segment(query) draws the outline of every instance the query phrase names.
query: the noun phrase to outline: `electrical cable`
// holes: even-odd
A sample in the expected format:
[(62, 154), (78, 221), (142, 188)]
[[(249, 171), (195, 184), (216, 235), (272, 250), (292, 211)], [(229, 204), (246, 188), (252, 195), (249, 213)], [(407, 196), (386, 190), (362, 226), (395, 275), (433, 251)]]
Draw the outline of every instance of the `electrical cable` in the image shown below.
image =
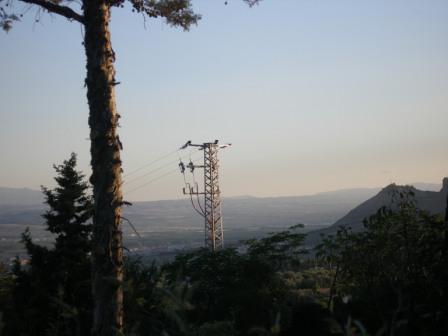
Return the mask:
[[(198, 190), (198, 184), (196, 181), (195, 177), (194, 168), (192, 168), (191, 171), (193, 179), (193, 182), (196, 187), (196, 195), (197, 203), (200, 209), (200, 211), (203, 215), (205, 218), (205, 212), (200, 203), (200, 200)], [(191, 157), (192, 151), (190, 151), (190, 162), (192, 165), (192, 155)], [(193, 205), (193, 206), (195, 209), (196, 210), (195, 206)], [(191, 200), (192, 202), (193, 203), (193, 200)]]
[(194, 203), (193, 198), (191, 193), (190, 192), (190, 197), (191, 203), (195, 211), (203, 217), (205, 217), (205, 213), (200, 211), (200, 210), (197, 209)]
[(126, 221), (135, 233), (139, 239), (138, 241), (141, 248), (144, 248), (143, 243), (142, 245), (143, 240), (142, 236), (139, 233), (135, 227), (130, 220), (122, 216), (121, 217), (122, 223), (124, 219), (124, 221)]
[(122, 185), (128, 185), (142, 178), (146, 177), (167, 167), (172, 165), (173, 163), (177, 162), (177, 158), (176, 160), (171, 161), (166, 164), (157, 168), (153, 169), (146, 173), (142, 175), (136, 177), (130, 180), (126, 181), (123, 182)]
[(192, 172), (193, 178), (193, 180), (196, 187), (196, 195), (197, 203), (200, 209), (204, 216), (205, 216), (205, 212), (203, 208), (200, 203), (200, 200), (198, 190), (198, 184), (195, 179), (194, 171)]
[(176, 160), (168, 162), (168, 163), (164, 165), (154, 169), (140, 176), (138, 176), (132, 179), (124, 181), (123, 184), (124, 185), (128, 185), (144, 177), (146, 177), (152, 174), (161, 170), (166, 167), (170, 166), (174, 163), (177, 162), (177, 158)]
[(124, 193), (128, 194), (140, 189), (160, 179), (177, 171), (179, 169), (177, 168), (173, 169), (175, 170), (171, 170), (166, 173), (155, 178), (150, 180), (147, 182), (137, 187), (126, 192)]
[(135, 169), (128, 173), (123, 175), (123, 178), (127, 177), (134, 174), (139, 171), (156, 163), (170, 156), (179, 151), (178, 149), (175, 150), (170, 152), (154, 160)]
[[(174, 169), (169, 171), (164, 174), (163, 174), (148, 181), (128, 191), (125, 191), (126, 194), (128, 194), (140, 189), (162, 178), (174, 173), (174, 172), (178, 171), (178, 167)], [(198, 161), (200, 159), (198, 159), (194, 161)]]
[[(188, 166), (189, 168), (190, 166), (190, 170), (193, 175), (193, 182), (196, 187), (196, 192), (195, 192), (197, 199), (198, 205), (200, 209), (200, 210), (197, 209), (195, 204), (193, 200), (193, 188), (191, 188), (190, 183), (187, 182), (185, 175), (185, 169), (182, 170), (183, 177), (184, 179), (185, 187), (184, 191), (186, 188), (189, 192), (187, 193), (189, 194), (191, 203), (195, 211), (203, 217), (205, 217), (205, 213), (199, 201), (198, 185), (195, 180), (194, 173), (194, 167), (192, 159), (192, 151), (191, 149), (188, 155), (189, 155), (190, 162)], [(179, 159), (182, 165), (182, 160), (179, 154)]]

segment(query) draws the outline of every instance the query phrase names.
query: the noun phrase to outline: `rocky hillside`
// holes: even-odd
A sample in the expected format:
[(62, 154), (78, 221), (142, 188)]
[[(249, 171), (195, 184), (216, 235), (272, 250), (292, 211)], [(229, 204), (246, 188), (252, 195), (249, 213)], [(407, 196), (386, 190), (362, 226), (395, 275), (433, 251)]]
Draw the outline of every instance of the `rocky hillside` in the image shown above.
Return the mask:
[(363, 229), (363, 220), (375, 214), (377, 210), (384, 206), (393, 208), (394, 200), (399, 192), (413, 192), (415, 198), (416, 206), (433, 214), (444, 214), (447, 205), (448, 187), (448, 178), (444, 178), (441, 190), (437, 191), (423, 191), (411, 186), (401, 186), (394, 184), (389, 185), (383, 189), (376, 195), (354, 208), (328, 228), (314, 231), (309, 234), (307, 241), (307, 245), (315, 245), (320, 239), (320, 234), (334, 234), (340, 226), (350, 227), (355, 231)]

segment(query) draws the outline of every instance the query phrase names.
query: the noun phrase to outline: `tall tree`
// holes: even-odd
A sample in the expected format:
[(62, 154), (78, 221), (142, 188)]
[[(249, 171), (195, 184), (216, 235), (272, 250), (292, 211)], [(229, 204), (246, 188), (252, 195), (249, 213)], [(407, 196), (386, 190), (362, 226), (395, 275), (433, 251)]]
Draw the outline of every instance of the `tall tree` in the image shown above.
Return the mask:
[[(94, 208), (93, 225), (93, 283), (92, 287), (94, 299), (94, 325), (92, 333), (96, 335), (113, 335), (123, 333), (123, 291), (122, 287), (123, 275), (123, 263), (121, 222), (121, 208), (123, 201), (121, 186), (121, 163), (120, 154), (121, 144), (117, 131), (119, 116), (116, 109), (115, 96), (115, 71), (114, 66), (115, 54), (112, 48), (109, 25), (111, 17), (111, 7), (124, 7), (126, 0), (84, 0), (80, 2), (72, 0), (0, 0), (0, 26), (7, 32), (14, 22), (21, 18), (14, 12), (12, 4), (15, 2), (38, 6), (42, 10), (59, 15), (84, 26), (84, 42), (87, 74), (85, 82), (87, 90), (91, 147), (91, 160), (92, 174), (90, 180), (93, 185)], [(134, 10), (150, 18), (164, 18), (169, 25), (182, 27), (186, 31), (201, 18), (194, 12), (190, 0), (127, 0)], [(242, 0), (252, 6), (261, 0)]]

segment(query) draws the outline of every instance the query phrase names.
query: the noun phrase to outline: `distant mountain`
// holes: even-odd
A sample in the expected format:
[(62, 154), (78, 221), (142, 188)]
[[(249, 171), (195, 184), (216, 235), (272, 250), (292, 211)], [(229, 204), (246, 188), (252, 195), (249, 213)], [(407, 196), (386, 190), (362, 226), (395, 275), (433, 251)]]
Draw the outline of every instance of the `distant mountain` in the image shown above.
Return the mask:
[(42, 219), (42, 215), (45, 211), (45, 207), (42, 203), (38, 205), (21, 205), (17, 206), (11, 205), (0, 205), (0, 224), (21, 224), (30, 225), (41, 224), (45, 221)]
[[(277, 197), (262, 198), (247, 196), (226, 198), (222, 200), (224, 231), (226, 244), (233, 244), (245, 239), (263, 236), (268, 232), (281, 230), (298, 223), (304, 223), (307, 231), (325, 228), (336, 222), (330, 229), (344, 223), (355, 226), (362, 222), (363, 218), (373, 213), (389, 200), (379, 188), (359, 188), (334, 191), (305, 196)], [(138, 239), (130, 226), (125, 223), (123, 227), (126, 247), (134, 251), (148, 255), (154, 255), (166, 253), (172, 254), (185, 249), (202, 246), (204, 237), (204, 220), (193, 209), (189, 199), (146, 202), (135, 202), (132, 206), (124, 208), (123, 216), (132, 222), (142, 239)], [(0, 259), (8, 259), (24, 253), (23, 246), (19, 242), (21, 233), (29, 226), (35, 240), (50, 245), (52, 240), (43, 223), (42, 215), (46, 209), (41, 192), (27, 189), (0, 188)], [(431, 208), (434, 203), (436, 210), (444, 206), (437, 192), (419, 192), (417, 197)], [(328, 231), (312, 231), (310, 236), (319, 237), (315, 232), (330, 232)], [(434, 196), (438, 201), (434, 202)]]
[[(376, 194), (379, 189), (360, 188), (328, 192), (305, 196), (277, 197), (262, 198), (247, 196), (224, 198), (222, 204), (225, 229), (256, 230), (260, 228), (271, 229), (285, 228), (302, 222), (311, 228), (328, 226), (333, 223), (356, 205)], [(160, 232), (178, 230), (203, 230), (203, 220), (193, 209), (189, 199), (144, 202), (136, 202), (130, 207), (125, 207), (124, 216), (132, 221), (139, 231), (156, 231)], [(0, 204), (0, 224), (25, 224), (29, 225), (42, 223), (41, 215), (45, 208), (40, 192), (31, 190), (1, 188), (4, 192)], [(10, 198), (6, 197), (6, 191), (10, 191)]]
[[(447, 205), (448, 183), (448, 178), (444, 178), (442, 188), (437, 191), (422, 191), (413, 186), (400, 186), (393, 184), (389, 185), (381, 190), (378, 194), (357, 206), (329, 227), (308, 233), (307, 244), (312, 245), (316, 244), (320, 239), (320, 234), (334, 234), (340, 226), (351, 227), (355, 232), (363, 229), (363, 220), (375, 214), (377, 210), (384, 206), (391, 206), (393, 198), (394, 192), (412, 191), (415, 196), (416, 206), (433, 214), (444, 214)], [(425, 187), (436, 185), (420, 184), (416, 184)]]
[[(238, 197), (224, 198), (222, 202), (224, 229), (229, 230), (244, 230), (248, 231), (265, 230), (273, 230), (283, 229), (301, 222), (306, 225), (307, 231), (330, 226), (346, 215), (355, 207), (378, 194), (382, 190), (378, 188), (356, 188), (326, 192), (305, 196), (277, 197)], [(147, 202), (136, 202), (130, 207), (124, 208), (124, 215), (132, 221), (141, 232), (196, 230), (201, 233), (203, 229), (203, 220), (193, 209), (189, 199), (171, 200)], [(359, 216), (362, 223), (363, 213), (374, 213), (387, 200), (379, 201), (371, 205), (371, 209), (362, 212)], [(356, 221), (359, 219), (349, 216), (348, 220)]]
[[(226, 198), (222, 200), (223, 215), (225, 229), (256, 230), (260, 228), (271, 229), (285, 228), (300, 223), (307, 225), (309, 229), (321, 228), (335, 223), (339, 224), (338, 219), (344, 216), (343, 221), (357, 222), (366, 213), (373, 212), (387, 200), (381, 196), (385, 192), (380, 192), (380, 188), (356, 188), (325, 192), (304, 196), (276, 197), (263, 197), (243, 196)], [(124, 216), (132, 221), (139, 230), (146, 231), (198, 230), (202, 230), (203, 222), (201, 218), (193, 209), (189, 199), (168, 200), (145, 202), (135, 202), (132, 207), (124, 207)], [(41, 217), (45, 209), (42, 193), (39, 191), (28, 189), (0, 188), (0, 224), (25, 224), (30, 225), (43, 223)], [(374, 196), (378, 191), (380, 196), (376, 196), (365, 206), (370, 208), (347, 213), (356, 206)], [(435, 187), (434, 183), (426, 186)]]
[(25, 188), (12, 188), (0, 187), (0, 205), (12, 205), (17, 206), (42, 204), (44, 199), (41, 191)]
[[(307, 230), (321, 228), (329, 225), (341, 217), (358, 204), (374, 195), (379, 190), (375, 189), (351, 189), (307, 196), (267, 198), (248, 197), (224, 198), (222, 202), (225, 240), (227, 244), (233, 244), (243, 240), (263, 236), (268, 232), (281, 230), (298, 223), (303, 223), (307, 225)], [(129, 224), (124, 223), (124, 244), (130, 250), (151, 256), (167, 253), (172, 255), (181, 250), (202, 246), (204, 237), (204, 220), (193, 209), (189, 199), (146, 202), (135, 202), (132, 206), (124, 208), (123, 216), (132, 222), (142, 239), (138, 239)], [(33, 205), (10, 205), (11, 201), (6, 199), (5, 204), (0, 204), (0, 259), (8, 260), (17, 255), (24, 255), (23, 245), (19, 243), (21, 233), (29, 226), (33, 236), (38, 241), (45, 244), (51, 244), (52, 240), (44, 225), (41, 216), (45, 210), (44, 204), (40, 203)]]
[[(379, 189), (351, 189), (305, 196), (279, 197), (260, 198), (256, 197), (234, 197), (222, 199), (223, 219), (225, 229), (256, 230), (260, 228), (285, 228), (299, 223), (303, 223), (312, 227), (318, 225), (319, 227), (328, 226), (339, 218), (356, 205), (374, 195)], [(194, 210), (189, 199), (178, 200), (147, 202), (136, 202), (130, 207), (124, 208), (124, 214), (132, 220), (136, 226), (144, 230), (165, 230), (194, 228), (199, 231), (203, 229), (203, 220)]]

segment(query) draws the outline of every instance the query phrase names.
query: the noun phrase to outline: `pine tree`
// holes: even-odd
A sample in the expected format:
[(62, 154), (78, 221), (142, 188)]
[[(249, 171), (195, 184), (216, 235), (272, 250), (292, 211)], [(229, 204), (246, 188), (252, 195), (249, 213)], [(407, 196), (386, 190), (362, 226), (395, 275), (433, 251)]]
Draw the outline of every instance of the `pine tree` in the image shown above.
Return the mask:
[[(43, 216), (46, 221), (46, 229), (56, 235), (54, 247), (50, 248), (34, 243), (28, 229), (22, 234), (22, 239), (29, 257), (29, 261), (27, 267), (22, 267), (18, 259), (14, 272), (17, 278), (14, 290), (15, 310), (15, 316), (11, 320), (14, 325), (9, 326), (11, 333), (23, 333), (29, 335), (84, 335), (90, 333), (92, 309), (92, 299), (90, 283), (91, 279), (91, 237), (92, 225), (88, 223), (92, 216), (92, 202), (88, 192), (88, 186), (82, 174), (76, 170), (76, 156), (73, 152), (69, 158), (61, 165), (55, 166), (57, 187), (53, 189), (42, 187), (45, 198), (45, 203), (50, 207)], [(24, 319), (28, 323), (19, 323)]]
[(72, 276), (76, 276), (77, 268), (90, 261), (91, 243), (90, 237), (92, 229), (92, 225), (87, 223), (92, 216), (92, 202), (90, 196), (87, 195), (88, 185), (84, 180), (84, 176), (80, 172), (76, 171), (76, 155), (72, 153), (70, 159), (66, 161), (60, 166), (53, 166), (58, 175), (55, 179), (58, 185), (54, 190), (42, 187), (43, 192), (45, 196), (45, 202), (50, 208), (43, 216), (46, 221), (48, 231), (56, 235), (54, 252), (60, 257), (60, 266), (63, 271), (71, 273)]

